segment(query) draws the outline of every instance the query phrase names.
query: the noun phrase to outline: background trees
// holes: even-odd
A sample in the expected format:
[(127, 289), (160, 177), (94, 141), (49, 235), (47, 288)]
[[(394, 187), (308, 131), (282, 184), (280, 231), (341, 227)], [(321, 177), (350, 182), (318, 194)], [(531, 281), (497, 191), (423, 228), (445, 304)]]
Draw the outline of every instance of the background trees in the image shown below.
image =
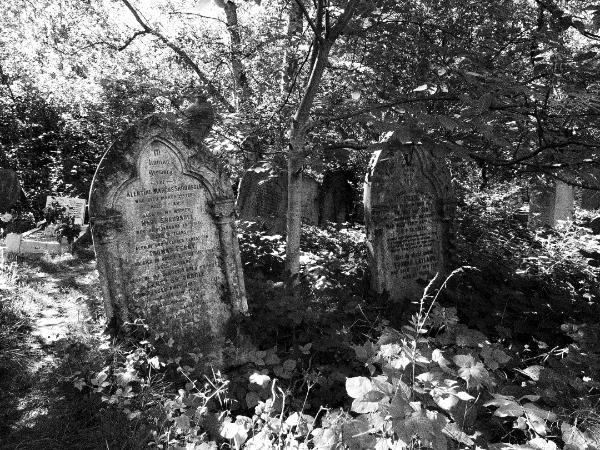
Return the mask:
[(326, 165), (349, 166), (361, 176), (370, 147), (393, 131), (408, 141), (426, 141), (477, 171), (483, 183), (496, 176), (551, 176), (586, 186), (591, 181), (589, 166), (596, 166), (599, 147), (599, 46), (600, 4), (583, 1), (568, 2), (511, 0), (341, 1), (220, 1), (215, 4), (183, 0), (164, 0), (150, 5), (129, 0), (80, 2), (48, 0), (34, 3), (16, 0), (4, 10), (1, 19), (4, 32), (0, 42), (2, 121), (1, 163), (19, 170), (30, 194), (42, 196), (51, 191), (85, 195), (96, 163), (113, 136), (134, 119), (155, 111), (177, 111), (186, 106), (186, 98), (200, 91), (209, 96), (218, 114), (211, 146), (237, 173), (260, 157), (289, 170), (288, 270), (297, 274), (299, 237), (298, 187), (304, 170), (320, 174)]

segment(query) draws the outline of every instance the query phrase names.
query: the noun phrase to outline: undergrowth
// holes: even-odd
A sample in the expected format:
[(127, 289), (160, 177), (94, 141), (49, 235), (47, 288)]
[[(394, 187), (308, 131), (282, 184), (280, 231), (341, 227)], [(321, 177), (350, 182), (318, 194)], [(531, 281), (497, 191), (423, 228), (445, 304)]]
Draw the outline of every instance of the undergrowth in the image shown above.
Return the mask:
[(463, 205), (459, 222), (457, 269), (438, 291), (431, 288), (400, 314), (391, 314), (400, 308), (369, 292), (363, 232), (361, 227), (319, 229), (308, 227), (303, 230), (302, 301), (294, 304), (285, 295), (282, 278), (285, 244), (281, 236), (269, 236), (241, 223), (240, 237), (251, 316), (244, 326), (256, 346), (237, 356), (239, 364), (225, 371), (199, 375), (188, 358), (162, 358), (155, 349), (166, 337), (149, 335), (141, 341), (105, 342), (97, 348), (93, 364), (81, 366), (69, 379), (82, 398), (95, 399), (104, 411), (118, 411), (138, 432), (140, 447), (184, 449), (466, 449), (600, 449), (600, 328), (598, 324), (598, 270), (593, 261), (600, 260), (597, 241), (586, 229), (569, 223), (560, 231), (529, 232), (505, 205), (505, 199), (480, 196)]

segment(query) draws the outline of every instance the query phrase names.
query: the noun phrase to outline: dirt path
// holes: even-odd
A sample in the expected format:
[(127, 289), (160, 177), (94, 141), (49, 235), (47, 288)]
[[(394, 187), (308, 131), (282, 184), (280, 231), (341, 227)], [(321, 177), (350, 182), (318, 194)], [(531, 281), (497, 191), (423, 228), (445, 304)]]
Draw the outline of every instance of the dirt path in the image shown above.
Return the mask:
[(0, 351), (3, 356), (0, 362), (0, 449), (66, 448), (104, 448), (94, 413), (79, 392), (73, 387), (72, 378), (89, 363), (99, 345), (99, 340), (106, 339), (101, 333), (101, 306), (98, 283), (93, 261), (83, 261), (69, 255), (57, 258), (21, 259), (16, 267), (9, 271), (5, 265), (0, 278), (0, 298), (5, 321), (13, 324), (0, 338)]

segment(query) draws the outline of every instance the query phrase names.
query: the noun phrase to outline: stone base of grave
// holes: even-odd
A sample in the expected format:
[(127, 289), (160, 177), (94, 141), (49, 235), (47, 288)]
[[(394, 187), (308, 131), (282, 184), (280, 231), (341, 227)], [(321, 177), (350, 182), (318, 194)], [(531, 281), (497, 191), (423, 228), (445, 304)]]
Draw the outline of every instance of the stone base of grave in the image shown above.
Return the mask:
[(59, 255), (71, 252), (71, 246), (64, 237), (59, 243), (54, 237), (50, 238), (46, 238), (35, 233), (37, 229), (21, 234), (11, 233), (6, 237), (4, 247), (2, 247), (4, 255), (4, 260), (8, 254), (42, 254)]

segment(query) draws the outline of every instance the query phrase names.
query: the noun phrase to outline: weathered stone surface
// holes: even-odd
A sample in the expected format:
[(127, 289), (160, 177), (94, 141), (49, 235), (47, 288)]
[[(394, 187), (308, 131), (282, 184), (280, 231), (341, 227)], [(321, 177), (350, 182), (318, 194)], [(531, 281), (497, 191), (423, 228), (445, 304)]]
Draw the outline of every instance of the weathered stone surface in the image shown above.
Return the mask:
[(438, 273), (442, 276), (451, 268), (451, 254), (453, 243), (453, 230), (452, 223), (455, 211), (455, 202), (448, 170), (443, 159), (434, 154), (435, 149), (420, 145), (404, 144), (392, 137), (384, 146), (373, 154), (364, 185), (364, 197), (365, 219), (372, 288), (379, 293), (387, 292), (391, 299), (420, 298), (427, 283)]
[(322, 224), (329, 222), (339, 225), (350, 220), (350, 217), (354, 209), (354, 193), (350, 181), (350, 175), (345, 171), (335, 171), (324, 174), (323, 182), (321, 186), (319, 207), (320, 217), (319, 223)]
[(584, 189), (581, 194), (581, 208), (588, 210), (595, 210), (600, 209), (600, 191), (589, 189)]
[(18, 233), (9, 233), (5, 239), (6, 251), (9, 253), (19, 253), (22, 239), (22, 235)]
[(548, 184), (538, 183), (531, 187), (530, 192), (530, 202), (528, 227), (531, 229), (536, 229), (543, 226), (555, 227), (559, 221), (567, 221), (573, 219), (574, 209), (574, 191), (573, 187), (558, 180), (555, 184)]
[(320, 186), (317, 180), (307, 174), (303, 174), (302, 185), (302, 209), (301, 213), (302, 217), (302, 223), (309, 225), (318, 225), (319, 221), (319, 190)]
[(0, 212), (5, 212), (10, 210), (22, 197), (21, 187), (16, 172), (9, 169), (0, 169)]
[(66, 215), (70, 217), (74, 218), (74, 223), (80, 225), (84, 224), (85, 216), (86, 200), (78, 198), (70, 197), (48, 196), (46, 200), (46, 207), (47, 207), (54, 203), (58, 203), (61, 207), (65, 208)]
[(172, 117), (150, 116), (128, 130), (112, 145), (99, 164), (91, 187), (89, 205), (90, 223), (107, 315), (117, 330), (126, 323), (141, 318), (155, 331), (165, 333), (186, 349), (197, 348), (204, 356), (204, 363), (221, 364), (223, 344), (232, 318), (247, 311), (244, 284), (234, 219), (234, 201), (229, 179), (216, 160), (197, 140), (206, 134), (205, 123), (189, 132), (178, 125)]
[[(260, 222), (267, 232), (281, 234), (285, 233), (286, 227), (287, 195), (287, 174), (284, 172), (274, 173), (260, 165), (246, 171), (239, 184), (237, 202), (237, 207), (240, 219)], [(304, 173), (303, 177), (302, 214), (302, 220), (303, 224), (318, 225), (318, 207), (319, 183), (313, 178)]]

